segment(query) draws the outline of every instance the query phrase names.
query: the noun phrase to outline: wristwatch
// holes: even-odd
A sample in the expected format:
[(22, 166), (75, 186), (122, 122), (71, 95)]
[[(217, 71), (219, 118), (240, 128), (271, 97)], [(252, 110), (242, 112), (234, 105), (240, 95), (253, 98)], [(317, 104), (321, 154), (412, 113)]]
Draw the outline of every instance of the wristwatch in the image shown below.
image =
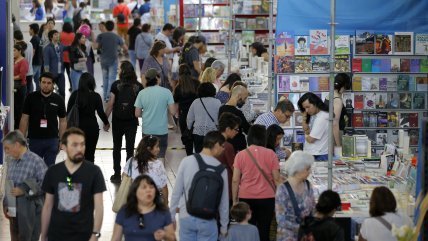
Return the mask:
[(93, 230), (92, 234), (95, 235), (96, 238), (100, 238), (101, 237), (101, 233), (94, 231)]

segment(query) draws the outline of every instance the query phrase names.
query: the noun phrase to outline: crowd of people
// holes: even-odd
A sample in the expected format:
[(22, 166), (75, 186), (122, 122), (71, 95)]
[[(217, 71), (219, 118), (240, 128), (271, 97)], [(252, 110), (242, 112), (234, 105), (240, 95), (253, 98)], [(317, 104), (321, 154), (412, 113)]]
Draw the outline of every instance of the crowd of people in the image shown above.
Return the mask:
[[(125, 174), (133, 180), (125, 204), (117, 214), (111, 240), (175, 240), (176, 214), (180, 225), (179, 239), (187, 241), (198, 240), (273, 240), (283, 241), (306, 240), (345, 240), (344, 230), (331, 218), (341, 205), (340, 196), (334, 191), (323, 191), (316, 204), (313, 186), (308, 180), (313, 162), (327, 160), (327, 139), (329, 134), (325, 124), (328, 120), (328, 105), (313, 93), (303, 94), (296, 105), (302, 114), (305, 142), (303, 150), (294, 152), (280, 145), (285, 132), (281, 126), (289, 121), (295, 111), (295, 105), (287, 99), (279, 101), (272, 112), (254, 113), (248, 100), (251, 92), (238, 73), (230, 73), (223, 83), (220, 79), (226, 65), (213, 57), (202, 62), (201, 54), (206, 52), (206, 39), (200, 35), (184, 40), (185, 30), (167, 23), (155, 37), (151, 33), (151, 25), (142, 19), (150, 10), (150, 0), (132, 12), (121, 0), (112, 11), (116, 21), (100, 23), (100, 34), (96, 37), (88, 19), (82, 19), (79, 23), (65, 22), (61, 34), (54, 30), (55, 20), (49, 19), (41, 27), (34, 23), (30, 25), (31, 42), (25, 42), (21, 30), (14, 31), (14, 110), (15, 130), (8, 133), (3, 140), (5, 153), (12, 159), (7, 169), (9, 190), (4, 205), (5, 216), (10, 219), (11, 240), (96, 240), (100, 237), (104, 210), (102, 193), (106, 190), (103, 174), (96, 164), (95, 152), (100, 130), (96, 115), (101, 119), (105, 132), (112, 128), (113, 142), (113, 174), (109, 181), (120, 184)], [(398, 214), (394, 197), (387, 187), (379, 187), (374, 190), (370, 204), (370, 218), (364, 221), (359, 240), (393, 240), (391, 232), (378, 221), (381, 216), (387, 222), (398, 226), (412, 223), (407, 217)], [(165, 155), (168, 145), (168, 122), (176, 118), (187, 156), (180, 162), (173, 190), (168, 190), (165, 166)], [(335, 145), (340, 145), (339, 133), (346, 118), (340, 94), (349, 87), (349, 76), (338, 74), (335, 83)], [(97, 93), (93, 70), (97, 53), (102, 71), (102, 93)], [(78, 124), (72, 126), (66, 121), (74, 106), (78, 106)], [(269, 58), (262, 45), (253, 43), (252, 54)], [(123, 135), (126, 143), (126, 163), (122, 169), (121, 151)], [(65, 161), (55, 164), (57, 154), (61, 148), (66, 154)], [(37, 1), (33, 1), (33, 11), (37, 19), (42, 14)], [(72, 93), (67, 103), (65, 85), (68, 77)], [(138, 118), (142, 118), (142, 137), (135, 137), (139, 124)], [(128, 30), (128, 18), (136, 15), (133, 24)], [(280, 170), (280, 161), (285, 161), (283, 175)], [(370, 231), (374, 226), (380, 231), (375, 234)], [(139, 144), (134, 152), (134, 145), (137, 138)], [(137, 65), (142, 75), (137, 76)]]

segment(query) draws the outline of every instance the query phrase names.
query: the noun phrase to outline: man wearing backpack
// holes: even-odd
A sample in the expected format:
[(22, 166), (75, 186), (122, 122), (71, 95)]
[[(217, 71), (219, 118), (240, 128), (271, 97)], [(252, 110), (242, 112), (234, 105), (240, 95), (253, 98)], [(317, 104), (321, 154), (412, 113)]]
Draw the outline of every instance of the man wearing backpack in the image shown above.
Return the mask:
[(124, 3), (124, 0), (118, 0), (118, 4), (113, 8), (113, 12), (112, 13), (114, 18), (116, 18), (117, 22), (117, 32), (120, 37), (122, 37), (126, 44), (127, 42), (127, 33), (129, 25), (129, 17), (131, 13), (126, 3)]
[(107, 118), (113, 112), (112, 123), (113, 147), (113, 159), (114, 163), (113, 165), (114, 173), (109, 180), (114, 183), (121, 183), (121, 158), (122, 138), (125, 134), (126, 148), (126, 160), (133, 156), (135, 140), (138, 124), (138, 120), (135, 116), (135, 110), (134, 103), (139, 92), (143, 89), (143, 85), (137, 81), (137, 77), (134, 69), (129, 61), (123, 61), (120, 67), (119, 79), (112, 84), (110, 96), (106, 109)]
[(225, 141), (224, 135), (217, 131), (210, 131), (205, 137), (203, 143), (203, 149), (201, 153), (192, 155), (184, 158), (179, 166), (174, 189), (171, 197), (170, 210), (173, 220), (175, 220), (176, 210), (178, 207), (180, 223), (179, 239), (189, 241), (218, 241), (218, 231), (216, 217), (218, 212), (220, 215), (220, 231), (222, 235), (226, 235), (229, 218), (229, 206), (228, 183), (227, 172), (222, 164), (216, 159), (223, 153), (224, 149), (223, 145)]

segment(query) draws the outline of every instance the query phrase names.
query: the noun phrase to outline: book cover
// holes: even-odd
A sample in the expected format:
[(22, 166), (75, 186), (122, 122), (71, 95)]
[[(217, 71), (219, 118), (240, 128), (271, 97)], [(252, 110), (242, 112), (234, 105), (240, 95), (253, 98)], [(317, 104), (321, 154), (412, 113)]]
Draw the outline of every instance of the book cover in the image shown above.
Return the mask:
[(353, 127), (364, 127), (363, 117), (363, 113), (355, 113), (354, 112), (352, 121)]
[(398, 146), (399, 144), (399, 138), (398, 140), (399, 135), (399, 131), (397, 130), (390, 130), (389, 134), (388, 135), (389, 138), (388, 143), (393, 145)]
[(410, 59), (410, 72), (415, 73), (421, 72), (420, 71), (420, 59)]
[(319, 76), (319, 90), (322, 91), (329, 91), (329, 77), (325, 76), (321, 76), (320, 78)]
[(346, 55), (350, 54), (350, 36), (348, 35), (335, 35), (335, 54), (338, 55)]
[(372, 63), (371, 59), (369, 59), (363, 58), (362, 61), (362, 72), (372, 72)]
[(408, 131), (410, 132), (408, 133), (409, 137), (409, 145), (418, 145), (419, 139), (419, 131), (414, 129)]
[(295, 73), (307, 73), (312, 72), (312, 69), (311, 56), (295, 56)]
[(416, 77), (416, 90), (419, 91), (428, 91), (428, 77)]
[(350, 64), (349, 60), (351, 58), (347, 55), (336, 55), (335, 58), (335, 72), (350, 72)]
[(391, 71), (391, 59), (381, 59), (381, 70), (380, 72), (386, 73)]
[(398, 113), (396, 112), (388, 112), (388, 117), (387, 115), (388, 121), (388, 127), (397, 127), (399, 126), (398, 117)]
[(329, 60), (329, 56), (312, 56), (312, 71), (315, 72), (328, 72), (330, 68)]
[(376, 45), (376, 54), (381, 54), (383, 55), (392, 53), (392, 46), (391, 35), (383, 34), (377, 34), (375, 35)]
[(313, 92), (315, 91), (319, 91), (319, 77), (315, 77), (311, 76), (310, 78), (309, 76), (309, 91)]
[(388, 137), (387, 132), (387, 130), (377, 130), (376, 133), (376, 145), (378, 145), (383, 146), (387, 144)]
[(300, 111), (296, 111), (293, 113), (294, 119), (294, 128), (300, 128), (302, 127), (303, 119), (302, 113)]
[(278, 73), (294, 73), (294, 58), (290, 56), (275, 56), (275, 72)]
[(420, 72), (424, 73), (428, 73), (428, 59), (421, 59), (420, 62)]
[(428, 55), (428, 34), (426, 33), (419, 33), (415, 34), (415, 55)]
[(352, 81), (352, 90), (355, 91), (361, 91), (362, 89), (362, 77), (360, 76), (353, 76)]
[(377, 121), (377, 126), (380, 127), (387, 127), (388, 125), (388, 113), (386, 112), (378, 112)]
[(388, 101), (387, 108), (390, 109), (395, 109), (399, 108), (400, 100), (399, 94), (397, 93), (389, 93), (388, 96)]
[(373, 78), (370, 78), (370, 90), (373, 91), (379, 91), (380, 87), (379, 86), (379, 78), (375, 77), (371, 77)]
[(359, 136), (354, 136), (355, 138), (355, 154), (357, 157), (361, 157), (368, 156), (370, 145), (368, 138), (368, 136), (364, 136), (358, 135)]
[(398, 75), (397, 84), (397, 90), (400, 91), (407, 91), (409, 90), (409, 86), (410, 76), (408, 75)]
[(386, 77), (380, 77), (379, 80), (379, 91), (387, 91), (387, 86), (388, 78)]
[(300, 129), (296, 129), (298, 130), (295, 130), (295, 136), (294, 140), (299, 143), (304, 143), (305, 141), (305, 135), (303, 130)]
[(376, 130), (367, 130), (366, 133), (367, 136), (369, 141), (370, 141), (372, 145), (376, 145), (376, 134), (377, 134)]
[(361, 80), (362, 87), (362, 91), (370, 91), (371, 89), (371, 79), (373, 78), (369, 77), (363, 76)]
[(328, 98), (329, 94), (329, 92), (321, 92), (321, 100), (326, 100), (324, 99)]
[(360, 58), (353, 58), (352, 61), (352, 71), (355, 72), (362, 72), (362, 59)]
[(313, 55), (325, 55), (329, 54), (328, 47), (328, 43), (327, 30), (310, 30), (310, 54)]
[(376, 93), (376, 109), (384, 109), (386, 107), (387, 99), (387, 93)]
[(411, 109), (412, 98), (412, 94), (410, 93), (399, 93), (400, 102), (399, 107), (401, 109)]
[(309, 92), (309, 77), (300, 77), (300, 92)]
[(343, 92), (343, 97), (342, 97), (344, 105), (345, 105), (345, 108), (354, 108), (354, 93), (350, 92), (345, 92), (344, 94)]
[(400, 72), (410, 72), (410, 59), (400, 59)]
[(300, 89), (300, 76), (298, 75), (291, 75), (290, 78), (290, 91), (293, 91), (298, 92)]
[(245, 45), (252, 45), (250, 44), (254, 43), (255, 39), (255, 31), (253, 30), (243, 30), (241, 36), (242, 44)]
[(387, 91), (397, 91), (397, 77), (395, 76), (388, 76), (387, 83)]
[(375, 45), (374, 42), (375, 38), (374, 37), (374, 31), (368, 30), (357, 30), (355, 36), (355, 54), (374, 54)]
[(354, 105), (355, 109), (360, 110), (364, 109), (364, 96), (363, 94), (355, 93), (354, 94)]
[(308, 40), (309, 36), (295, 36), (295, 55), (310, 55), (309, 42)]
[(372, 71), (370, 72), (381, 72), (381, 59), (372, 59), (371, 61)]
[(418, 116), (419, 116), (417, 112), (413, 112), (415, 113), (409, 113), (409, 126), (412, 127), (418, 127), (418, 123), (419, 121)]
[(410, 76), (409, 81), (409, 91), (416, 91), (416, 78), (414, 76)]
[(400, 64), (401, 66), (400, 59), (398, 58), (392, 58), (391, 61), (391, 67), (390, 72), (400, 72)]
[(292, 142), (293, 142), (293, 133), (294, 133), (292, 129), (284, 129), (283, 146), (291, 146)]
[(414, 51), (413, 50), (413, 32), (395, 32), (394, 39), (394, 54), (407, 55), (412, 55)]
[(288, 75), (277, 75), (277, 88), (278, 92), (290, 92), (290, 76)]
[(378, 112), (368, 112), (369, 119), (369, 123), (368, 127), (377, 127), (378, 123)]
[(355, 155), (355, 139), (353, 136), (343, 135), (342, 138), (342, 156), (345, 157), (354, 157)]
[(298, 93), (289, 93), (288, 100), (289, 100), (293, 103), (295, 110), (298, 110), (298, 101), (300, 98), (300, 94)]
[(405, 128), (410, 127), (409, 118), (409, 114), (411, 113), (400, 113), (399, 127), (401, 128)]
[(292, 31), (288, 31), (286, 32), (282, 32), (277, 35), (276, 40), (276, 54), (279, 56), (294, 56), (294, 51), (295, 53), (294, 46), (294, 32)]

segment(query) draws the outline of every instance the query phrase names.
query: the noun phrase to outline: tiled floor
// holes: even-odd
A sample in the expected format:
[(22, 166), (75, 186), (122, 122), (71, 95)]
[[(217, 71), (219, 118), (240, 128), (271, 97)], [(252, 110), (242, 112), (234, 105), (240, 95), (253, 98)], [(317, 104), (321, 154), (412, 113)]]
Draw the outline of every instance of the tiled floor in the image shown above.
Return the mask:
[[(116, 214), (112, 211), (112, 206), (116, 190), (118, 189), (118, 185), (113, 184), (108, 180), (113, 173), (113, 169), (112, 150), (97, 150), (95, 154), (96, 163), (102, 170), (107, 187), (107, 191), (104, 194), (104, 218), (101, 233), (103, 234), (99, 241), (106, 241), (111, 239)], [(185, 152), (182, 148), (182, 144), (180, 139), (180, 135), (174, 130), (170, 130), (168, 150), (166, 156), (166, 168), (169, 181), (169, 186), (170, 194), (175, 181), (175, 174), (181, 159), (185, 156)], [(4, 216), (2, 211), (0, 211), (0, 241), (10, 240), (9, 227), (9, 222)], [(106, 132), (101, 129), (97, 148), (113, 148), (111, 132)], [(97, 83), (97, 89), (98, 93), (102, 93), (101, 87), (102, 83), (102, 78), (99, 63), (95, 67), (96, 72), (95, 76)], [(137, 146), (139, 141), (141, 138), (141, 129), (138, 129), (135, 146)], [(64, 156), (64, 152), (60, 152), (57, 159), (57, 162), (62, 161)], [(122, 150), (122, 167), (125, 163), (126, 152)], [(123, 146), (125, 142), (123, 141)]]

